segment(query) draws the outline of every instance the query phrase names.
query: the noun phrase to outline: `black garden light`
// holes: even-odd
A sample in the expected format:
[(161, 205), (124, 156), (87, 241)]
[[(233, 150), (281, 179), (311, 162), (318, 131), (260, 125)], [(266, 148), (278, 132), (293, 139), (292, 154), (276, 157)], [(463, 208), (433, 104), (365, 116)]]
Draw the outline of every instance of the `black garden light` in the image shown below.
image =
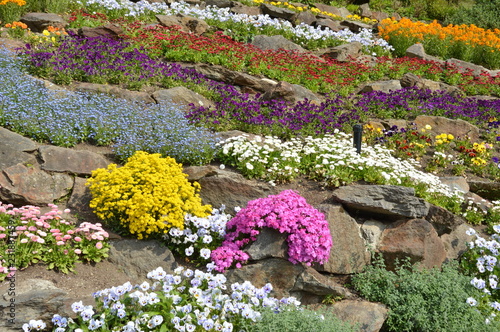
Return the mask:
[(356, 147), (356, 150), (359, 155), (361, 151), (362, 132), (362, 126), (363, 125), (357, 124), (353, 126), (353, 139), (354, 147)]

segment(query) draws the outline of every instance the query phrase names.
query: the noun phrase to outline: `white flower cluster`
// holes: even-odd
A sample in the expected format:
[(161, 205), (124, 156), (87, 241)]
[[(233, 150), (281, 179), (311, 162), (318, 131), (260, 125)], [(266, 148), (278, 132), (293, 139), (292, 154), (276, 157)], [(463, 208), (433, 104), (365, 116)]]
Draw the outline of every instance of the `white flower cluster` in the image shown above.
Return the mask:
[(221, 22), (231, 21), (235, 23), (242, 23), (255, 26), (259, 28), (269, 26), (279, 30), (290, 32), (299, 38), (306, 40), (319, 40), (334, 39), (341, 40), (347, 43), (357, 41), (366, 46), (378, 46), (387, 51), (392, 51), (395, 49), (382, 38), (377, 38), (374, 34), (367, 29), (363, 29), (358, 33), (354, 33), (346, 29), (336, 32), (333, 31), (328, 28), (315, 27), (302, 23), (294, 27), (290, 22), (283, 20), (272, 18), (268, 15), (249, 15), (232, 13), (229, 8), (219, 8), (215, 6), (208, 6), (202, 9), (197, 6), (192, 6), (183, 1), (173, 3), (169, 6), (164, 3), (150, 3), (145, 0), (134, 3), (128, 0), (77, 0), (81, 5), (99, 5), (109, 10), (126, 10), (126, 16), (137, 16), (150, 13), (159, 14), (175, 15), (180, 14), (197, 17), (204, 20), (209, 19)]
[(222, 240), (224, 237), (227, 223), (232, 217), (231, 215), (224, 213), (225, 207), (223, 204), (220, 209), (212, 209), (211, 215), (204, 217), (198, 217), (188, 214), (185, 215), (184, 228), (182, 229), (176, 227), (172, 227), (167, 234), (163, 234), (163, 239), (167, 241), (167, 244), (173, 244), (176, 250), (184, 250), (178, 253), (191, 257), (197, 250), (200, 257), (206, 260), (210, 260), (211, 251), (208, 247), (216, 240)]
[(384, 179), (384, 183), (397, 185), (402, 184), (402, 179), (411, 179), (414, 184), (426, 184), (429, 192), (434, 192), (460, 199), (460, 195), (442, 183), (437, 176), (417, 170), (418, 162), (412, 159), (404, 160), (393, 157), (390, 150), (380, 145), (370, 146), (362, 144), (362, 153), (358, 154), (353, 146), (352, 139), (348, 134), (337, 131), (332, 135), (326, 135), (321, 138), (306, 137), (305, 139), (294, 138), (285, 142), (275, 137), (257, 137), (251, 140), (245, 135), (234, 137), (218, 143), (221, 148), (222, 154), (228, 157), (246, 173), (250, 169), (265, 169), (259, 176), (266, 181), (277, 180), (283, 181), (292, 179), (302, 172), (312, 177), (326, 179), (342, 178), (343, 174), (362, 171), (377, 174)]

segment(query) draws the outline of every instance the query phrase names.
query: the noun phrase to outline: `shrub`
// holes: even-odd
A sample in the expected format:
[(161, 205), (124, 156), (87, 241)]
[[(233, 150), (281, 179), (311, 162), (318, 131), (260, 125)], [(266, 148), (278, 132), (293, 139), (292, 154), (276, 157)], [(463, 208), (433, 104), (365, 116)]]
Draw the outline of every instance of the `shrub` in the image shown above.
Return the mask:
[(431, 332), (442, 331), (489, 331), (500, 330), (498, 323), (485, 324), (485, 317), (466, 302), (470, 296), (477, 295), (479, 291), (470, 285), (470, 278), (460, 273), (455, 263), (443, 266), (442, 270), (436, 269), (429, 270), (413, 266), (406, 260), (396, 268), (395, 272), (387, 271), (382, 258), (378, 258), (374, 265), (368, 267), (361, 273), (354, 276), (352, 280), (354, 287), (366, 298), (370, 301), (377, 301), (386, 304), (390, 309), (385, 325), (388, 331), (427, 331)]
[(165, 233), (172, 227), (183, 228), (184, 218), (186, 213), (201, 217), (207, 216), (212, 208), (208, 205), (202, 205), (198, 192), (201, 188), (197, 182), (190, 184), (187, 179), (187, 175), (182, 172), (182, 166), (171, 157), (162, 158), (160, 154), (150, 154), (138, 150), (133, 156), (129, 158), (123, 167), (119, 167), (115, 164), (110, 164), (107, 169), (101, 168), (92, 172), (92, 176), (88, 181), (92, 198), (90, 205), (98, 216), (120, 230), (126, 230), (140, 239), (154, 235)]
[(445, 24), (472, 24), (487, 29), (494, 29), (500, 27), (498, 20), (500, 13), (500, 0), (475, 0), (473, 6), (467, 7), (463, 7), (456, 11), (445, 20)]
[(240, 210), (233, 219), (228, 222), (225, 239), (221, 247), (213, 251), (212, 256), (213, 261), (217, 265), (216, 270), (222, 271), (228, 267), (227, 263), (232, 263), (232, 261), (220, 256), (221, 252), (225, 252), (229, 255), (241, 256), (239, 250), (256, 239), (262, 228), (266, 227), (278, 230), (281, 233), (287, 233), (288, 253), (290, 261), (295, 264), (301, 262), (309, 265), (314, 262), (323, 263), (327, 261), (332, 243), (329, 227), (324, 215), (307, 203), (305, 199), (293, 190), (286, 190), (277, 195), (272, 195), (249, 202), (246, 208)]
[(276, 313), (269, 309), (262, 310), (262, 314), (261, 319), (254, 323), (244, 329), (245, 332), (273, 332), (277, 331), (284, 332), (300, 332), (304, 331), (323, 332), (353, 332), (358, 330), (349, 323), (344, 323), (338, 318), (325, 310), (317, 311), (305, 308), (296, 309), (295, 307), (291, 310), (286, 310)]

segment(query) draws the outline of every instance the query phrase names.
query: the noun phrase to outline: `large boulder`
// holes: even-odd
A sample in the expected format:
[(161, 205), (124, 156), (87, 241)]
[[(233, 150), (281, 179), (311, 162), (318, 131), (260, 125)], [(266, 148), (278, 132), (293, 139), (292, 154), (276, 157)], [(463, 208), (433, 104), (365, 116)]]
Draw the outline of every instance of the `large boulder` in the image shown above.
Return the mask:
[(100, 154), (94, 152), (82, 150), (81, 151), (67, 148), (45, 145), (38, 148), (42, 162), (41, 168), (46, 171), (50, 171), (63, 173), (65, 172), (73, 174), (89, 176), (95, 170), (99, 168), (105, 168), (112, 162)]
[(413, 219), (396, 222), (384, 230), (377, 250), (383, 255), (388, 269), (394, 270), (396, 266), (396, 260), (400, 261), (409, 257), (411, 263), (420, 263), (423, 267), (428, 268), (441, 267), (442, 263), (446, 260), (447, 254), (443, 243), (439, 237), (436, 231), (429, 222), (424, 219)]
[(452, 134), (456, 138), (466, 139), (467, 138), (476, 143), (479, 139), (479, 128), (476, 126), (466, 121), (459, 119), (450, 119), (443, 117), (438, 116), (418, 115), (414, 121), (415, 125), (419, 128), (423, 128), (427, 125), (429, 125), (433, 128), (428, 131), (431, 135), (439, 135), (443, 133)]
[(365, 243), (360, 232), (359, 226), (355, 220), (339, 205), (321, 204), (318, 208), (325, 216), (326, 220), (328, 221), (333, 243), (328, 261), (324, 264), (317, 267), (319, 270), (336, 274), (349, 274), (359, 272), (370, 262), (370, 254), (367, 250)]
[(50, 13), (28, 13), (21, 17), (20, 21), (26, 24), (31, 31), (34, 32), (40, 33), (47, 29), (50, 25), (55, 28), (64, 29), (68, 24), (61, 16), (56, 14)]

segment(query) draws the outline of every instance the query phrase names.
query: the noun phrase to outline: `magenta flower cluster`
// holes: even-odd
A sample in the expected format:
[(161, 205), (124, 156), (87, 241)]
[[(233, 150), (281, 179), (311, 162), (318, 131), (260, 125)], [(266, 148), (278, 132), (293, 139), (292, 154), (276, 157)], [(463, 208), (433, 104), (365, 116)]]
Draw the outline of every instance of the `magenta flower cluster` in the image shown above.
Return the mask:
[(328, 260), (332, 243), (332, 239), (328, 223), (322, 213), (307, 203), (305, 199), (293, 190), (285, 190), (278, 194), (255, 200), (249, 202), (246, 208), (240, 210), (226, 225), (226, 235), (221, 247), (213, 251), (211, 257), (218, 271), (223, 271), (234, 262), (243, 261), (249, 258), (248, 255), (242, 257), (244, 247), (255, 240), (264, 227), (271, 228), (287, 234), (288, 251), (289, 261), (295, 264), (302, 263), (309, 265), (315, 262), (323, 264)]

